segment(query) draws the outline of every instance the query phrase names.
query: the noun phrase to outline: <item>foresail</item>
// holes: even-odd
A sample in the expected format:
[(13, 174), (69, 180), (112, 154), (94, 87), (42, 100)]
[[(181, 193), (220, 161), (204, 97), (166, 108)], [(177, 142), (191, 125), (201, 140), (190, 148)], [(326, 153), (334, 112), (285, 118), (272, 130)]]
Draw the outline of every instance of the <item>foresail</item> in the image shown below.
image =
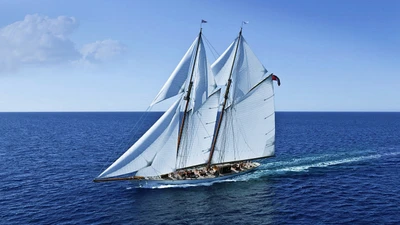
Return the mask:
[[(113, 177), (133, 173), (141, 169), (152, 165), (154, 160), (156, 159), (161, 147), (162, 149), (167, 148), (173, 149), (176, 148), (176, 136), (178, 121), (176, 118), (179, 112), (178, 108), (180, 99), (174, 103), (148, 131), (117, 160), (101, 174), (97, 177), (100, 178)], [(175, 156), (176, 152), (171, 150), (173, 156)], [(176, 164), (174, 160), (172, 164)]]
[(239, 103), (235, 103), (226, 109), (222, 122), (214, 154), (212, 160), (212, 164), (214, 164), (259, 158), (266, 157), (274, 155), (275, 129), (275, 123), (274, 94), (271, 75), (253, 88)]
[(207, 60), (206, 52), (202, 38), (201, 37), (199, 44), (200, 44), (198, 54), (197, 61), (194, 69), (193, 84), (193, 93), (191, 97), (191, 105), (190, 109), (197, 111), (203, 104), (207, 99), (215, 90), (216, 86), (213, 74)]
[(194, 111), (190, 111), (188, 117), (188, 121), (184, 129), (185, 133), (182, 139), (177, 159), (177, 169), (189, 167), (207, 163), (208, 158), (213, 137), (217, 114), (219, 97), (220, 95), (220, 89), (210, 96), (202, 106), (198, 110)]
[(182, 59), (160, 91), (155, 98), (151, 104), (152, 105), (174, 96), (178, 94), (183, 92), (188, 77), (192, 67), (193, 60), (195, 55), (197, 42), (198, 38), (196, 38)]

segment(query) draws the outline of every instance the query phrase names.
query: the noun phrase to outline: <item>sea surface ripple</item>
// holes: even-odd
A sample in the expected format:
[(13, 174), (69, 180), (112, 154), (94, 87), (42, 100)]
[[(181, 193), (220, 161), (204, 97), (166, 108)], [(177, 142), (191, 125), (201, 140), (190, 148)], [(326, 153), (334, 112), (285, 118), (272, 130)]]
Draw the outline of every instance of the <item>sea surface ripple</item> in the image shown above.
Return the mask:
[[(140, 188), (129, 182), (93, 183), (92, 180), (121, 154), (160, 117), (161, 113), (134, 113), (0, 113), (0, 224), (400, 224), (400, 113), (322, 113), (278, 112), (276, 116), (276, 157), (261, 160), (262, 164), (256, 171), (226, 181), (196, 185), (160, 186)], [(141, 116), (145, 121), (132, 129)]]

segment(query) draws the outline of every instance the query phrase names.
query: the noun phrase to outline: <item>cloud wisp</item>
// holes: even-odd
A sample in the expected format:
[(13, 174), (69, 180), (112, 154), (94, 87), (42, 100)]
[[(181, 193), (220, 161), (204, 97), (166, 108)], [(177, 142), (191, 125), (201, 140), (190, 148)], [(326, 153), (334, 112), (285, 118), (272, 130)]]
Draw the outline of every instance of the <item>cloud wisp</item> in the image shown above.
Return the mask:
[(83, 59), (91, 61), (100, 62), (102, 62), (110, 60), (126, 51), (126, 47), (117, 41), (108, 39), (110, 40), (96, 41), (96, 42), (84, 45), (80, 50), (81, 56), (82, 54)]
[(107, 61), (125, 52), (126, 47), (116, 40), (110, 40), (97, 41), (84, 45), (81, 49), (77, 49), (74, 42), (68, 37), (78, 28), (79, 24), (75, 17), (60, 16), (56, 18), (51, 18), (41, 15), (35, 14), (25, 16), (24, 20), (15, 22), (0, 29), (0, 72), (9, 72), (16, 71), (22, 67), (28, 65), (50, 65), (83, 61), (87, 63), (99, 63)]

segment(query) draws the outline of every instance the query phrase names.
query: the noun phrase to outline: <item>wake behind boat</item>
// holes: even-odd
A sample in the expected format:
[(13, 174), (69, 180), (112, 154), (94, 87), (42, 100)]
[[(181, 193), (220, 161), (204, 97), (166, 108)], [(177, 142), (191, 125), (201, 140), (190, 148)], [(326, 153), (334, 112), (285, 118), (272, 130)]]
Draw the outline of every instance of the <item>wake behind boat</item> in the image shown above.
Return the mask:
[[(190, 184), (225, 179), (252, 171), (261, 164), (249, 161), (273, 156), (275, 151), (275, 118), (273, 80), (277, 80), (280, 86), (279, 78), (273, 74), (267, 75), (267, 71), (254, 54), (243, 37), (241, 28), (238, 36), (228, 48), (210, 67), (207, 60), (202, 34), (202, 28), (200, 33), (160, 91), (151, 105), (153, 105), (175, 96), (179, 96), (177, 101), (166, 111), (144, 135), (110, 166), (96, 178), (94, 182), (124, 180), (130, 180), (149, 183), (166, 184)], [(223, 97), (219, 96), (224, 91)]]

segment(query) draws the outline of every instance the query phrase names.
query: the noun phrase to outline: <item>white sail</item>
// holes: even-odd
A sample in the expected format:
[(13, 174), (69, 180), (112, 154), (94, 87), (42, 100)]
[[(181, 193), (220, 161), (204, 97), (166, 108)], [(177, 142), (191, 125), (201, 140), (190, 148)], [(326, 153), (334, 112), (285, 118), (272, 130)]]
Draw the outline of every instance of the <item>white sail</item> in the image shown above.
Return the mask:
[(229, 78), (231, 67), (232, 67), (235, 50), (237, 44), (236, 43), (238, 39), (235, 39), (235, 41), (231, 43), (231, 44), (225, 51), (211, 66), (213, 74), (214, 74), (217, 85), (225, 85), (227, 81)]
[(193, 89), (191, 97), (191, 107), (195, 112), (204, 103), (213, 91), (215, 91), (216, 86), (213, 74), (207, 60), (206, 52), (202, 38), (201, 37), (199, 44), (198, 54), (194, 70), (193, 81)]
[(188, 115), (188, 121), (184, 129), (184, 134), (181, 143), (177, 160), (177, 169), (189, 167), (207, 163), (210, 151), (211, 144), (213, 139), (214, 130), (216, 122), (216, 118), (218, 109), (218, 105), (220, 90), (218, 90), (210, 96), (204, 104), (196, 111), (190, 111)]
[(202, 39), (200, 39), (197, 58), (193, 73), (193, 88), (190, 99), (190, 107), (187, 113), (187, 118), (185, 122), (178, 153), (177, 164), (177, 168), (183, 168), (207, 163), (207, 161), (213, 137), (218, 108), (218, 103), (220, 92), (219, 90), (209, 96), (216, 87), (213, 74), (207, 61), (206, 53)]
[[(264, 78), (267, 72), (268, 72), (262, 64), (257, 58), (243, 37), (241, 37), (239, 41), (238, 49), (236, 54), (234, 70), (233, 70), (231, 79), (233, 80), (230, 92), (229, 91), (230, 96), (229, 101), (236, 101), (241, 98), (248, 93), (251, 88)], [(235, 54), (235, 49), (237, 45), (238, 37), (216, 61), (211, 67), (218, 85), (225, 85), (229, 78)]]
[[(113, 177), (133, 173), (141, 169), (152, 165), (155, 158), (161, 148), (165, 148), (176, 149), (176, 134), (173, 133), (177, 131), (178, 120), (176, 118), (179, 112), (178, 108), (180, 100), (179, 100), (174, 103), (153, 126), (133, 145), (119, 158), (114, 163), (98, 176), (100, 178)], [(172, 155), (176, 156), (176, 151), (171, 150)], [(172, 164), (176, 164), (174, 160)]]
[(232, 95), (231, 100), (237, 103), (242, 98), (258, 83), (262, 80), (268, 71), (265, 68), (255, 55), (243, 37), (241, 37), (235, 63), (234, 72), (233, 70), (232, 77), (233, 83), (231, 91)]
[(167, 81), (159, 92), (156, 97), (150, 105), (153, 105), (171, 97), (175, 96), (180, 93), (184, 91), (185, 84), (187, 79), (190, 74), (192, 66), (191, 67), (195, 55), (198, 38), (196, 38), (184, 56)]
[[(224, 80), (227, 85), (229, 77), (232, 81), (229, 89), (229, 93), (220, 127), (214, 152), (211, 163), (214, 164), (253, 159), (271, 156), (274, 154), (275, 130), (275, 123), (274, 96), (272, 81), (272, 77), (266, 77), (267, 70), (257, 58), (243, 37), (241, 36), (232, 43), (221, 57), (213, 64), (212, 68), (220, 80)], [(233, 69), (231, 75), (231, 67)]]
[(226, 109), (222, 122), (212, 162), (214, 164), (260, 158), (274, 155), (275, 129), (274, 98), (272, 79), (270, 76), (255, 87), (238, 103), (235, 103)]
[(175, 113), (171, 122), (163, 134), (164, 137), (157, 140), (153, 143), (152, 148), (156, 149), (157, 151), (155, 155), (153, 160), (149, 166), (141, 169), (136, 173), (136, 176), (155, 176), (169, 173), (175, 171), (176, 157), (176, 149), (178, 133), (179, 125), (179, 113)]

